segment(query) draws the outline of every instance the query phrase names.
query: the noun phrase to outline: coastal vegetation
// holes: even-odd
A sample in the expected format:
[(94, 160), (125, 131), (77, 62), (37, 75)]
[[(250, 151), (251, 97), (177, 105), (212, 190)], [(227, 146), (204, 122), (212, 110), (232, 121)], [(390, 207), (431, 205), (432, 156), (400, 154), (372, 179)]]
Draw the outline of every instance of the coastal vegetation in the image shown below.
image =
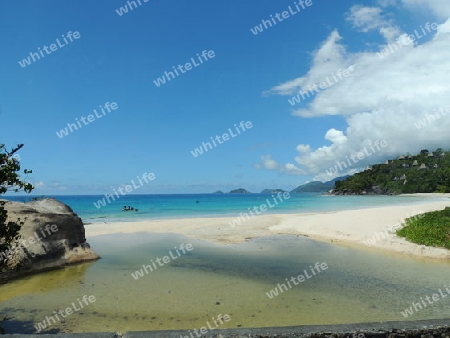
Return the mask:
[[(34, 187), (29, 183), (24, 182), (20, 177), (20, 171), (21, 169), (18, 157), (14, 155), (24, 146), (21, 143), (10, 151), (7, 150), (4, 144), (0, 144), (0, 195), (4, 194), (8, 191), (12, 191), (16, 192), (23, 191), (30, 193)], [(0, 201), (0, 253), (8, 250), (12, 242), (18, 238), (21, 225), (23, 224), (19, 218), (16, 222), (10, 221), (7, 222), (7, 212), (4, 207), (5, 201)], [(0, 267), (5, 264), (6, 258), (0, 254)], [(28, 174), (32, 172), (31, 170), (24, 170), (24, 174)]]
[(334, 189), (334, 194), (384, 194), (391, 195), (409, 193), (450, 193), (450, 153), (446, 153), (441, 147), (436, 150), (431, 152), (424, 148), (418, 155), (412, 155), (408, 154), (399, 156), (398, 159), (388, 160), (383, 164), (376, 164), (369, 167), (365, 170), (343, 180), (336, 181)]
[(425, 213), (420, 218), (414, 217), (406, 219), (406, 226), (397, 231), (397, 235), (405, 238), (414, 243), (428, 246), (439, 247), (450, 249), (450, 207), (446, 207), (444, 210)]

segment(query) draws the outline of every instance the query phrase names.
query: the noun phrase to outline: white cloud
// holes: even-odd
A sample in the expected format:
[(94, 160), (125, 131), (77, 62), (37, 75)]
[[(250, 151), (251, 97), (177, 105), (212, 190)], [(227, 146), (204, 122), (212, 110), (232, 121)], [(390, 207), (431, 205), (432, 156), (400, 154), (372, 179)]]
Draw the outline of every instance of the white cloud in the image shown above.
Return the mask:
[(433, 15), (442, 20), (447, 20), (450, 16), (450, 1), (446, 0), (378, 0), (378, 5), (383, 8), (387, 7), (400, 6), (406, 7), (406, 9), (422, 13), (425, 9), (426, 10), (430, 11)]
[[(330, 71), (357, 64), (351, 76), (316, 94), (310, 103), (292, 113), (301, 117), (316, 117), (326, 115), (342, 115), (348, 124), (345, 130), (330, 129), (324, 136), (328, 143), (316, 149), (304, 144), (297, 146), (298, 155), (295, 159), (295, 170), (289, 171), (287, 166), (277, 162), (269, 155), (264, 157), (266, 164), (261, 167), (283, 173), (299, 175), (304, 173), (316, 175), (316, 179), (331, 179), (323, 174), (329, 168), (377, 140), (387, 140), (388, 146), (361, 161), (350, 169), (362, 168), (370, 164), (380, 162), (406, 152), (417, 152), (424, 148), (432, 149), (445, 146), (450, 143), (450, 114), (441, 117), (438, 122), (430, 123), (425, 127), (418, 129), (414, 125), (428, 113), (438, 108), (450, 106), (450, 82), (447, 77), (450, 72), (450, 20), (439, 26), (438, 31), (429, 33), (430, 39), (418, 40), (416, 44), (406, 45), (382, 59), (374, 52), (349, 53), (340, 42), (341, 38), (337, 31), (332, 32), (329, 37), (315, 53), (311, 67), (304, 76), (272, 88), (270, 92), (282, 95), (290, 94), (303, 88)], [(341, 171), (338, 177), (347, 173)]]
[(378, 4), (382, 7), (386, 7), (393, 6), (397, 5), (397, 0), (378, 0)]
[(390, 26), (392, 27), (383, 27), (379, 29), (380, 33), (388, 43), (393, 43), (402, 33), (402, 32), (398, 27), (394, 27)]
[[(402, 32), (398, 26), (396, 26), (393, 20), (383, 13), (383, 9), (379, 7), (371, 7), (359, 5), (354, 5), (347, 14), (346, 19), (354, 25), (352, 26), (362, 32), (368, 32), (377, 29), (382, 37), (385, 39), (387, 43), (392, 43)], [(382, 7), (395, 5), (395, 2), (389, 1), (382, 1), (380, 5)]]
[(409, 9), (417, 11), (421, 11), (425, 8), (430, 10), (436, 17), (446, 21), (450, 16), (450, 0), (401, 0), (403, 4), (409, 8)]
[(359, 31), (366, 32), (386, 25), (386, 21), (382, 14), (382, 9), (378, 7), (371, 7), (360, 5), (356, 5), (351, 7), (350, 11), (347, 15), (347, 21), (351, 22), (355, 28), (357, 28)]
[(40, 188), (44, 188), (45, 187), (45, 183), (42, 181), (38, 181), (40, 182), (33, 183), (34, 187), (38, 189)]
[(348, 140), (342, 131), (339, 131), (333, 128), (333, 129), (328, 130), (326, 134), (325, 133), (325, 138), (333, 143), (339, 144), (343, 144)]
[(309, 72), (303, 76), (274, 87), (268, 91), (265, 91), (264, 94), (272, 94), (289, 95), (296, 94), (300, 90), (308, 91), (308, 86), (314, 85), (316, 83), (324, 81), (325, 77), (330, 77), (332, 74), (340, 69), (348, 68), (351, 64), (346, 60), (346, 52), (344, 47), (338, 43), (342, 39), (337, 30), (334, 30), (320, 48), (314, 52), (312, 66)]
[(263, 167), (266, 169), (277, 169), (278, 165), (270, 156), (264, 156), (261, 158)]
[(297, 146), (296, 150), (300, 153), (307, 153), (311, 151), (311, 147), (309, 145), (305, 145), (301, 144)]
[(261, 162), (253, 166), (257, 169), (263, 169), (274, 170), (279, 172), (283, 174), (292, 175), (304, 175), (308, 173), (303, 170), (299, 169), (298, 167), (291, 163), (281, 164), (277, 163), (276, 161), (272, 159), (271, 155), (265, 155), (261, 157)]

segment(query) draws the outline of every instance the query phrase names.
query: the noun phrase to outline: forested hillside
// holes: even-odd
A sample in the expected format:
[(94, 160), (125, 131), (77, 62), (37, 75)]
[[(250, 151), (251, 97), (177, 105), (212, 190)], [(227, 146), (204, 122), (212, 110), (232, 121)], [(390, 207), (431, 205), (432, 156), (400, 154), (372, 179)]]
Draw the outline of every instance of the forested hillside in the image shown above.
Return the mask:
[(386, 163), (373, 165), (364, 171), (356, 174), (342, 181), (337, 181), (335, 184), (334, 194), (390, 194), (415, 193), (450, 192), (450, 153), (440, 148), (432, 152), (425, 149), (415, 156), (407, 154), (401, 156), (396, 159), (386, 161)]

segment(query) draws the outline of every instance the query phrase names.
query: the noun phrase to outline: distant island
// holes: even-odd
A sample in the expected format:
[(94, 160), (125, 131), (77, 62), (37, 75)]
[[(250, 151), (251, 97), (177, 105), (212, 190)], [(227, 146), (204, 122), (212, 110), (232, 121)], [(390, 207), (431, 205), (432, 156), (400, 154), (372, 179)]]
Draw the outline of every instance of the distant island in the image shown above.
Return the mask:
[(235, 189), (230, 191), (229, 193), (232, 194), (249, 194), (250, 192), (245, 189), (241, 188), (237, 189)]
[(261, 194), (276, 194), (285, 192), (284, 190), (280, 189), (265, 189), (261, 191)]
[[(344, 180), (351, 176), (347, 175), (348, 176), (339, 177), (327, 182), (314, 181), (306, 184), (301, 185), (289, 192), (294, 194), (299, 193), (327, 193), (331, 191), (335, 186), (335, 182), (339, 180)], [(275, 194), (287, 192), (288, 191), (278, 188), (273, 188), (269, 189), (264, 189), (259, 193), (264, 194)], [(243, 188), (235, 189), (228, 192), (231, 194), (249, 194), (252, 193)], [(220, 189), (213, 194), (224, 194)]]
[(383, 164), (376, 164), (369, 167), (365, 170), (343, 180), (336, 181), (333, 193), (337, 195), (356, 194), (391, 195), (411, 193), (450, 193), (450, 156), (441, 147), (433, 152), (424, 149), (417, 155), (401, 155), (396, 159), (388, 160)]

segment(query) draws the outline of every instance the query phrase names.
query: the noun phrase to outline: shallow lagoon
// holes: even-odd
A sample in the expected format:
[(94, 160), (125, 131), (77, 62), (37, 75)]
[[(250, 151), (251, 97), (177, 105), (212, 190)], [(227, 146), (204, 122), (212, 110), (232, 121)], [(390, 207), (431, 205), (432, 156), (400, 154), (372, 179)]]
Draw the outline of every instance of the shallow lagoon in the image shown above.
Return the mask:
[[(15, 333), (35, 333), (34, 325), (57, 310), (66, 308), (84, 295), (94, 295), (97, 301), (66, 318), (64, 323), (59, 322), (50, 326), (51, 332), (126, 331), (181, 329), (191, 330), (203, 326), (221, 314), (230, 314), (231, 320), (220, 327), (252, 327), (392, 321), (405, 320), (400, 312), (421, 298), (436, 293), (438, 289), (450, 284), (450, 263), (388, 255), (327, 244), (296, 236), (280, 236), (266, 237), (235, 245), (222, 246), (175, 235), (147, 234), (109, 235), (90, 238), (89, 243), (103, 258), (99, 261), (70, 267), (22, 279), (0, 287), (0, 317), (7, 315), (11, 318), (4, 326)], [(131, 274), (157, 258), (161, 258), (182, 243), (192, 243), (195, 249), (135, 281)], [(328, 269), (271, 299), (265, 294), (288, 278), (301, 274), (316, 262), (328, 264)], [(414, 314), (407, 320), (450, 318), (450, 297), (441, 300)]]

